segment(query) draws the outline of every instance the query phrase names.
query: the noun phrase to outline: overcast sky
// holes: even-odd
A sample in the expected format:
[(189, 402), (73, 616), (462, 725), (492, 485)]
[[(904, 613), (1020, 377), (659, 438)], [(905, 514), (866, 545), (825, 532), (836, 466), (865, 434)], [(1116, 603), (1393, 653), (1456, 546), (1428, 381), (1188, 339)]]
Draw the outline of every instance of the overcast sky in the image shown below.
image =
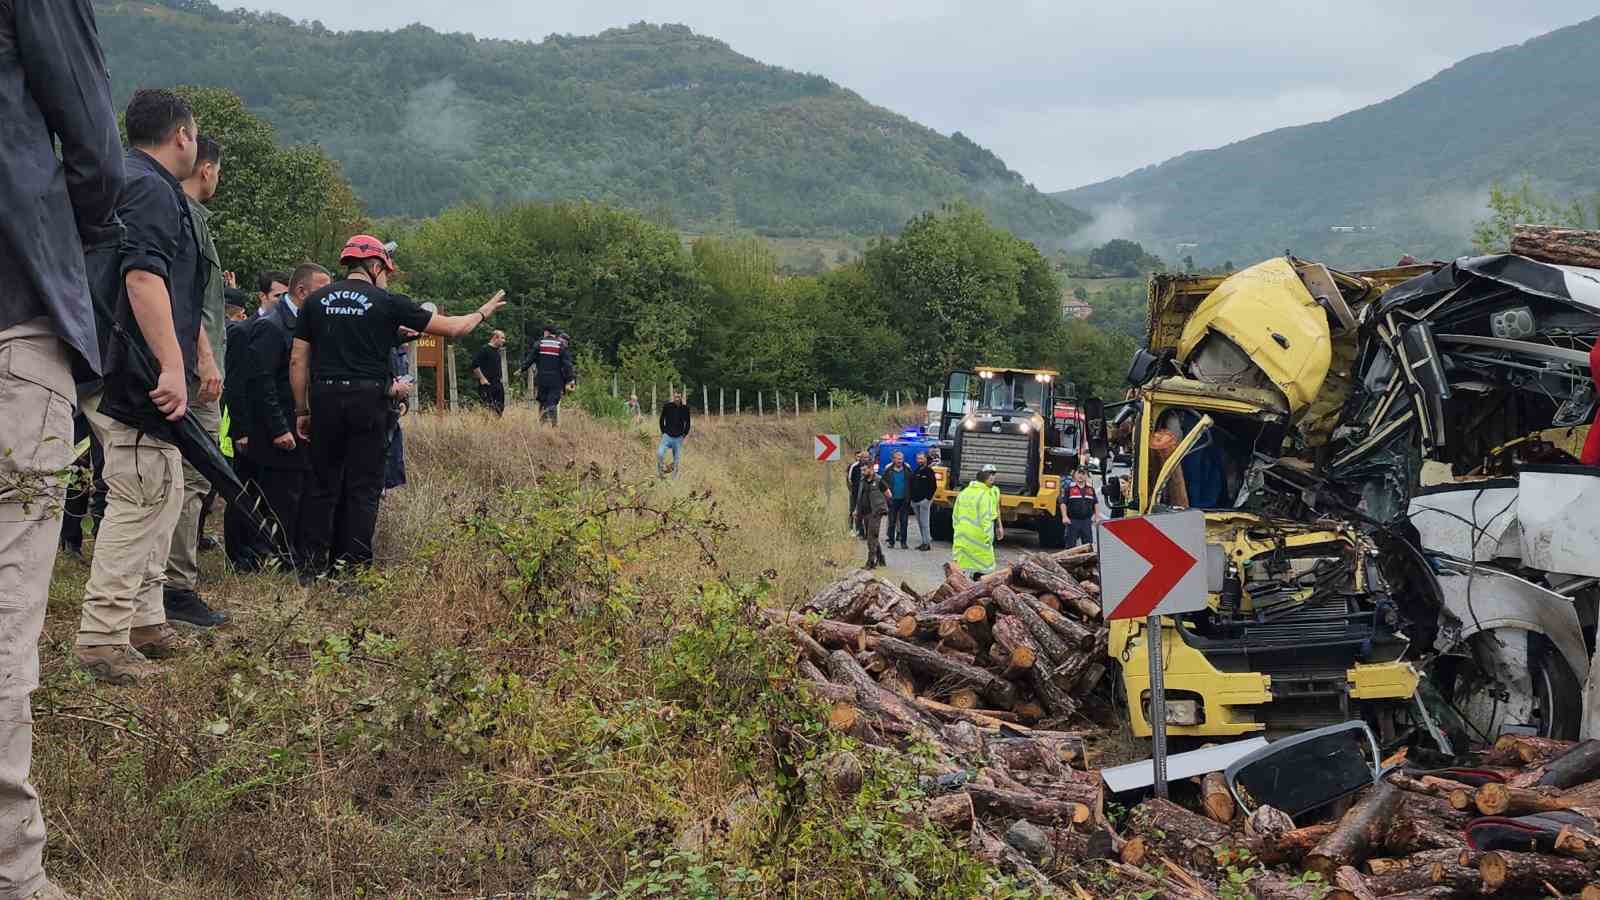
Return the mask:
[(1054, 191), (1088, 184), (1192, 150), (1223, 145), (1273, 128), (1322, 120), (1394, 95), (1466, 56), (1520, 42), (1596, 14), (1595, 0), (1411, 0), (1407, 3), (1348, 0), (1307, 3), (1242, 0), (1215, 2), (1136, 0), (800, 0), (535, 0), (391, 0), (386, 4), (327, 4), (325, 0), (221, 0), (220, 5), (270, 9), (297, 19), (320, 19), (330, 28), (398, 28), (417, 21), (439, 30), (536, 41), (552, 33), (589, 34), (638, 21), (681, 23), (727, 42), (737, 51), (767, 63), (823, 75), (873, 101), (947, 134), (957, 129), (998, 154), (1042, 190)]

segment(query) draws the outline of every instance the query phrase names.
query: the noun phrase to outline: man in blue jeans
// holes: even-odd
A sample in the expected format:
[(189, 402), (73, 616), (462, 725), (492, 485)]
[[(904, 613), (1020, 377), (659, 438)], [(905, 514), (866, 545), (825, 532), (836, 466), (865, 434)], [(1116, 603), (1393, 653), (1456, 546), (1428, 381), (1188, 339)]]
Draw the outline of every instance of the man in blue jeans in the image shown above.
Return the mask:
[(890, 494), (888, 547), (893, 548), (897, 542), (901, 549), (908, 549), (908, 528), (911, 505), (910, 495), (912, 470), (906, 465), (902, 451), (894, 451), (891, 458), (891, 465), (883, 471), (882, 478)]
[(669, 448), (672, 454), (672, 473), (675, 478), (680, 474), (680, 456), (684, 440), (691, 430), (691, 419), (689, 407), (683, 402), (681, 392), (674, 390), (669, 401), (663, 405), (660, 415), (659, 424), (662, 437), (657, 451), (658, 473), (664, 476), (668, 471), (665, 467), (665, 456)]

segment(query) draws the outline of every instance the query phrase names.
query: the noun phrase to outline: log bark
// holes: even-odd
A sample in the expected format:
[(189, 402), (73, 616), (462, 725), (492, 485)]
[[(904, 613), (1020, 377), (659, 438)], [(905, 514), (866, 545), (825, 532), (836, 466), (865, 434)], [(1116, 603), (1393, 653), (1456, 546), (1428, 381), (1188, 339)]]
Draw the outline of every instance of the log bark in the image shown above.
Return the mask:
[(1535, 736), (1505, 735), (1499, 738), (1484, 759), (1488, 765), (1517, 767), (1543, 765), (1551, 760), (1568, 752), (1576, 746), (1576, 742)]
[(1096, 630), (1082, 624), (1075, 619), (1035, 601), (1029, 604), (1040, 618), (1060, 635), (1070, 646), (1081, 649), (1090, 648), (1095, 644)]
[(1061, 680), (1048, 674), (1045, 670), (1036, 664), (1026, 672), (1028, 682), (1049, 716), (1056, 719), (1062, 719), (1073, 716), (1078, 711), (1078, 703), (1068, 690), (1063, 687)]
[(1581, 742), (1559, 757), (1552, 760), (1545, 767), (1544, 772), (1537, 785), (1565, 790), (1600, 778), (1600, 739), (1592, 739)]
[(1035, 555), (1024, 558), (1017, 567), (1017, 578), (1024, 584), (1030, 585), (1057, 597), (1064, 610), (1070, 610), (1088, 621), (1097, 621), (1101, 614), (1099, 603), (1084, 590), (1079, 581), (1048, 557)]
[(1600, 882), (1596, 882), (1584, 887), (1579, 895), (1579, 900), (1600, 900)]
[(894, 636), (906, 640), (919, 639), (931, 640), (940, 637), (940, 628), (943, 623), (953, 620), (959, 622), (959, 616), (939, 614), (919, 613), (902, 616), (895, 623)]
[[(1039, 650), (1021, 620), (1014, 616), (1004, 615), (997, 618), (991, 629), (995, 645), (1004, 650), (1006, 675), (1014, 678), (1025, 677), (1027, 671), (1035, 666)], [(995, 656), (991, 649), (991, 657)]]
[(812, 635), (820, 644), (831, 649), (848, 649), (855, 652), (872, 651), (880, 637), (870, 629), (862, 625), (829, 619), (822, 619), (812, 624), (809, 630)]
[(1326, 900), (1329, 894), (1329, 889), (1326, 885), (1308, 883), (1281, 873), (1269, 872), (1250, 880), (1249, 885), (1250, 896), (1258, 900)]
[(1057, 667), (1074, 656), (1073, 650), (1060, 635), (1040, 617), (1033, 606), (1025, 602), (1013, 591), (1000, 584), (992, 591), (992, 597), (1002, 611), (1021, 620), (1043, 655), (1043, 660), (1053, 676)]
[(860, 571), (823, 588), (806, 603), (805, 608), (820, 613), (824, 619), (831, 619), (847, 622), (858, 622), (860, 616), (877, 598), (877, 592), (874, 588), (877, 579), (868, 572)]
[(1474, 805), (1480, 813), (1486, 816), (1517, 816), (1569, 808), (1574, 804), (1552, 792), (1526, 788), (1515, 788), (1504, 784), (1490, 783), (1478, 788), (1474, 795)]
[(945, 614), (959, 614), (975, 602), (979, 602), (989, 597), (993, 588), (997, 585), (1003, 585), (1010, 577), (1012, 567), (1006, 566), (984, 576), (971, 585), (953, 593), (943, 599), (924, 608), (923, 612)]
[(1545, 263), (1589, 267), (1600, 267), (1600, 231), (1541, 225), (1514, 225), (1510, 246), (1511, 252)]
[(951, 692), (947, 700), (948, 705), (959, 709), (972, 710), (979, 707), (979, 696), (976, 690), (969, 688), (960, 688)]
[[(1147, 848), (1153, 848), (1182, 863), (1208, 871), (1216, 866), (1217, 848), (1230, 841), (1230, 832), (1228, 828), (1166, 800), (1149, 799), (1130, 810), (1126, 830), (1142, 837)], [(1137, 866), (1125, 852), (1122, 858), (1124, 862)]]
[(1380, 873), (1374, 870), (1366, 882), (1373, 893), (1381, 897), (1408, 892), (1427, 890), (1442, 886), (1461, 892), (1474, 892), (1479, 882), (1479, 874), (1475, 866), (1462, 865), (1455, 850), (1436, 850), (1387, 861), (1392, 864)]
[(971, 828), (975, 818), (974, 807), (970, 796), (962, 791), (933, 797), (921, 806), (918, 812), (921, 821), (939, 826), (954, 831)]
[(855, 688), (858, 696), (858, 705), (868, 712), (900, 722), (907, 726), (913, 726), (932, 737), (926, 721), (913, 705), (906, 700), (882, 688), (845, 650), (835, 650), (829, 656), (829, 674), (835, 683), (845, 684)]
[(979, 648), (973, 636), (967, 631), (963, 617), (952, 616), (938, 623), (938, 637), (941, 646), (960, 650), (964, 652), (970, 652), (975, 655)]
[(1021, 853), (980, 825), (974, 824), (971, 834), (971, 848), (975, 856), (999, 867), (1027, 886), (1033, 895), (1047, 898), (1068, 897), (1066, 893), (1057, 888)]
[(1328, 900), (1376, 900), (1376, 896), (1361, 873), (1353, 867), (1343, 866), (1336, 871), (1332, 879), (1333, 886), (1328, 895)]
[(1413, 777), (1400, 773), (1393, 773), (1388, 776), (1388, 780), (1403, 790), (1421, 795), (1440, 798), (1448, 802), (1454, 791), (1465, 791), (1470, 799), (1471, 788), (1459, 782), (1434, 776)]
[(1459, 821), (1453, 811), (1450, 820), (1435, 814), (1413, 798), (1408, 800), (1389, 825), (1382, 845), (1387, 852), (1404, 855), (1431, 850), (1458, 850), (1466, 845), (1463, 829), (1464, 822)]
[[(1041, 768), (1058, 776), (1075, 766), (1087, 770), (1087, 751), (1083, 736), (1066, 732), (1036, 731), (1024, 737), (1000, 737), (990, 742), (990, 754), (1001, 759), (1010, 770), (1023, 770)], [(1098, 781), (1098, 773), (1083, 772), (1078, 774), (1092, 775)]]
[(976, 604), (967, 608), (961, 616), (966, 632), (970, 635), (979, 653), (986, 653), (993, 643), (992, 629), (989, 619), (989, 610), (981, 604)]
[(959, 721), (966, 721), (981, 727), (997, 729), (1004, 725), (1016, 728), (1015, 722), (1020, 717), (1017, 712), (1006, 710), (978, 709), (966, 710), (926, 697), (915, 697), (910, 700), (918, 708), (939, 717)]
[(890, 666), (878, 675), (878, 683), (886, 690), (908, 700), (916, 696), (915, 684), (908, 671), (903, 666)]
[(1342, 817), (1333, 831), (1307, 855), (1306, 866), (1327, 878), (1332, 876), (1340, 866), (1361, 864), (1382, 842), (1389, 822), (1403, 806), (1407, 794), (1385, 780), (1374, 786)]
[(1333, 832), (1337, 823), (1319, 823), (1275, 834), (1267, 834), (1248, 837), (1243, 840), (1231, 839), (1216, 850), (1215, 855), (1218, 864), (1222, 866), (1243, 862), (1238, 851), (1243, 850), (1248, 852), (1251, 860), (1257, 860), (1268, 866), (1297, 864)]
[(1547, 884), (1564, 893), (1580, 891), (1594, 878), (1594, 872), (1588, 864), (1580, 860), (1534, 853), (1518, 853), (1503, 851), (1489, 851), (1482, 854), (1477, 865), (1482, 890), (1486, 893), (1503, 893), (1508, 896), (1531, 897), (1545, 896)]
[(951, 686), (971, 687), (1003, 708), (1009, 708), (1018, 701), (1016, 687), (1000, 676), (965, 662), (961, 662), (935, 651), (894, 638), (884, 637), (879, 640), (878, 649), (879, 654), (908, 665), (913, 669)]
[(1226, 780), (1221, 772), (1213, 772), (1203, 776), (1201, 780), (1201, 790), (1204, 809), (1208, 817), (1221, 824), (1228, 824), (1233, 821), (1236, 805), (1227, 787)]
[(1015, 818), (1021, 818), (1040, 824), (1081, 824), (1090, 821), (1092, 810), (1087, 804), (1074, 801), (1045, 798), (1033, 793), (969, 783), (964, 789), (972, 798), (975, 807), (980, 813)]
[(1569, 827), (1563, 827), (1554, 840), (1554, 852), (1558, 855), (1581, 860), (1594, 864), (1600, 861), (1600, 843), (1593, 834), (1580, 833)]

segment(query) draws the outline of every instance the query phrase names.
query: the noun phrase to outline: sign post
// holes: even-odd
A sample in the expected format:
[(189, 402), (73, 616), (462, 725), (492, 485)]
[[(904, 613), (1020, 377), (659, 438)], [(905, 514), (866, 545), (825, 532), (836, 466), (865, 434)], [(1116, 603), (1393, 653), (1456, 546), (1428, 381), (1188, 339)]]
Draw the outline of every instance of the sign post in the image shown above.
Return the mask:
[(823, 464), (821, 467), (824, 487), (825, 511), (831, 515), (831, 503), (833, 480), (830, 476), (831, 467), (827, 464), (840, 458), (840, 436), (836, 434), (814, 434), (814, 458)]
[[(1097, 527), (1103, 607), (1106, 620), (1144, 618), (1150, 683), (1150, 722), (1152, 737), (1153, 784), (1157, 798), (1167, 798), (1166, 712), (1164, 690), (1164, 641), (1161, 616), (1205, 609), (1207, 598), (1206, 571), (1200, 564), (1205, 552), (1205, 516), (1198, 509), (1126, 519), (1100, 521)], [(1130, 704), (1139, 704), (1140, 698), (1129, 697)]]

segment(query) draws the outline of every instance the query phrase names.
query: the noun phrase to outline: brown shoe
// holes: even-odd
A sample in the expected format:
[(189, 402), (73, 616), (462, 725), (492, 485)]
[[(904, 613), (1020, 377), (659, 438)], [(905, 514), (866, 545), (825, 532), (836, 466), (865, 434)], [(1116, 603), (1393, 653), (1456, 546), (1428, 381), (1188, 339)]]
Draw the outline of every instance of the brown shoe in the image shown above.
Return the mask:
[(159, 669), (148, 661), (139, 651), (128, 645), (100, 645), (96, 646), (77, 646), (74, 654), (77, 665), (98, 680), (121, 685), (131, 685), (142, 679), (159, 674)]
[(193, 639), (180, 634), (168, 624), (138, 627), (130, 630), (129, 641), (134, 650), (151, 659), (160, 659), (179, 655), (194, 648), (197, 644)]

